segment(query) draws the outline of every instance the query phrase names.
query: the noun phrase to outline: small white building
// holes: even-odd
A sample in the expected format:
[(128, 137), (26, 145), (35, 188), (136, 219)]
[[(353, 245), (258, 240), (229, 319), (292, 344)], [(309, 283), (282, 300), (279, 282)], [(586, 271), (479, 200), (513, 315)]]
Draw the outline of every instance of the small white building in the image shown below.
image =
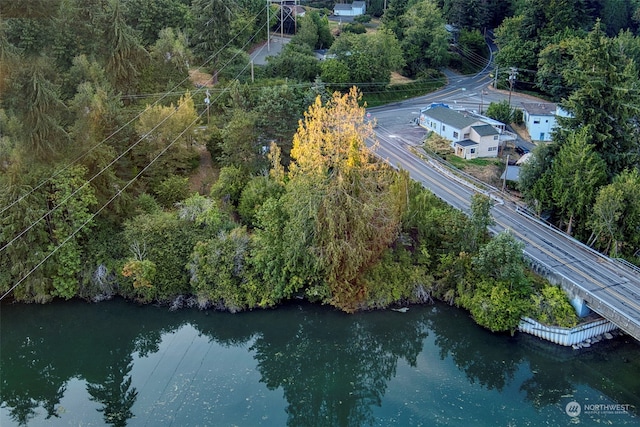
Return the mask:
[(537, 141), (546, 142), (551, 141), (551, 136), (556, 124), (557, 106), (553, 103), (522, 103), (523, 117), (526, 128), (532, 140)]
[(335, 16), (358, 16), (366, 14), (366, 5), (364, 1), (355, 1), (352, 3), (342, 3), (334, 5), (334, 12), (333, 12)]
[(454, 110), (445, 105), (433, 105), (420, 111), (419, 125), (451, 141), (451, 147), (457, 156), (466, 159), (471, 159), (479, 157), (497, 157), (499, 148), (502, 140), (501, 136), (503, 124), (494, 120), (489, 122), (470, 112)]

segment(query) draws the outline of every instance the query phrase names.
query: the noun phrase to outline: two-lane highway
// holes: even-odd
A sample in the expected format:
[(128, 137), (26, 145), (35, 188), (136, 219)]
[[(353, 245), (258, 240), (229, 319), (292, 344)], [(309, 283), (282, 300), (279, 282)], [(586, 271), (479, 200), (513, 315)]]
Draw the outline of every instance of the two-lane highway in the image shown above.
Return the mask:
[[(591, 250), (573, 239), (521, 211), (513, 202), (501, 202), (499, 189), (493, 189), (490, 196), (497, 201), (491, 211), (496, 223), (492, 228), (493, 233), (509, 230), (519, 239), (525, 243), (525, 254), (537, 264), (553, 274), (565, 288), (572, 288), (575, 294), (585, 300), (592, 309), (613, 322), (623, 330), (640, 340), (640, 276), (638, 272)], [(379, 124), (375, 129), (378, 141), (375, 148), (376, 154), (394, 166), (408, 171), (413, 179), (420, 182), (437, 196), (454, 207), (469, 213), (471, 196), (477, 192), (487, 193), (485, 185), (482, 189), (439, 166), (436, 160), (418, 156), (409, 148), (421, 144), (426, 131), (412, 123), (412, 111), (418, 109), (418, 100), (374, 110)]]

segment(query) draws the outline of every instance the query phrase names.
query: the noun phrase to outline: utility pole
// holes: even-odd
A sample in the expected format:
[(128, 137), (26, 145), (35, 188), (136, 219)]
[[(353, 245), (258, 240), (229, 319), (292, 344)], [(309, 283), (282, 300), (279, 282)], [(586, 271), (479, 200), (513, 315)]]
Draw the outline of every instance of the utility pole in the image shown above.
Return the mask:
[(504, 176), (502, 188), (502, 193), (504, 193), (506, 185), (507, 175), (509, 164), (509, 155), (507, 155), (506, 160)]
[(509, 83), (509, 107), (511, 107), (511, 96), (513, 88), (513, 85), (516, 79), (517, 72), (517, 68), (515, 67), (510, 67), (509, 75), (508, 79)]
[(267, 21), (266, 25), (267, 35), (267, 49), (269, 53), (270, 51), (270, 25), (269, 12), (271, 4), (271, 0), (267, 0)]
[(498, 76), (499, 68), (497, 65), (496, 68), (494, 79), (494, 89), (497, 89)]

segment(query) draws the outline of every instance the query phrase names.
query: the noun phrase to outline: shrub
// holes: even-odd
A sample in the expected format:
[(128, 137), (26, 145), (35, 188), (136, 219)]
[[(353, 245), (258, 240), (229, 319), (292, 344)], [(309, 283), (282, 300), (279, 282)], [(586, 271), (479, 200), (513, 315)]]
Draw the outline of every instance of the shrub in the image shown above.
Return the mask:
[(169, 208), (178, 202), (185, 199), (189, 194), (189, 189), (188, 178), (176, 176), (172, 176), (165, 179), (159, 184), (155, 190), (158, 202), (164, 207)]
[(531, 317), (544, 324), (565, 327), (572, 327), (578, 324), (578, 318), (565, 293), (559, 287), (547, 285), (538, 293), (532, 295), (533, 309)]
[(220, 200), (226, 203), (230, 203), (234, 207), (238, 205), (241, 193), (249, 179), (246, 173), (236, 166), (225, 166), (220, 171), (219, 178), (212, 186), (210, 194), (212, 198)]
[(362, 34), (366, 33), (366, 27), (361, 23), (357, 22), (355, 23), (349, 23), (344, 25), (342, 29), (343, 32), (348, 32), (356, 34)]
[(362, 23), (363, 24), (368, 23), (370, 22), (372, 18), (371, 15), (365, 14), (366, 15), (361, 15), (354, 17), (354, 21), (358, 23)]

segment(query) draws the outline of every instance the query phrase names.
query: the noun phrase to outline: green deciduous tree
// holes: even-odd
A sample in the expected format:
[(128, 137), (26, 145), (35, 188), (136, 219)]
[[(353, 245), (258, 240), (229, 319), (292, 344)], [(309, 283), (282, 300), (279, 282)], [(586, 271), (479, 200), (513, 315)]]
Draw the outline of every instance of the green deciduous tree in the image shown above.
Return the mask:
[[(146, 265), (130, 265), (132, 273), (130, 277), (137, 280), (145, 277), (149, 282), (142, 282), (143, 286), (133, 287), (133, 281), (124, 281), (121, 285), (120, 292), (127, 297), (136, 298), (144, 302), (158, 301), (166, 303), (178, 296), (191, 293), (191, 288), (189, 282), (189, 273), (186, 268), (187, 261), (197, 241), (216, 235), (220, 228), (214, 226), (208, 227), (196, 218), (184, 217), (180, 218), (176, 212), (167, 212), (159, 211), (154, 213), (138, 215), (127, 222), (124, 228), (124, 242), (130, 251), (129, 258), (123, 261), (123, 265), (132, 261), (147, 262)], [(151, 275), (132, 274), (140, 269), (140, 273), (152, 271), (151, 264), (155, 265), (155, 273)]]
[(600, 250), (611, 255), (616, 258), (618, 249), (618, 243), (622, 238), (618, 223), (623, 211), (624, 195), (622, 190), (617, 188), (613, 185), (609, 185), (601, 188), (596, 197), (589, 223), (592, 233), (586, 244), (593, 245), (597, 244)]
[(473, 264), (476, 272), (482, 276), (491, 278), (506, 283), (511, 290), (518, 291), (528, 288), (524, 272), (525, 266), (524, 253), (523, 255), (524, 244), (516, 239), (510, 232), (502, 232), (481, 247), (477, 255), (473, 260)]
[(171, 89), (178, 85), (185, 86), (188, 81), (188, 72), (192, 59), (192, 54), (188, 47), (188, 42), (185, 33), (171, 28), (166, 28), (160, 31), (156, 41), (150, 48), (150, 52), (151, 60), (148, 65), (143, 71), (143, 75), (141, 78), (141, 90), (152, 92), (161, 91)]
[[(336, 55), (336, 60), (344, 63), (349, 71), (349, 76), (352, 82), (365, 83), (389, 84), (391, 72), (398, 70), (403, 66), (404, 62), (400, 45), (394, 34), (387, 30), (382, 30), (372, 34), (357, 34), (347, 33), (338, 38), (331, 47), (330, 52)], [(323, 80), (330, 82), (327, 75), (323, 73)]]
[(271, 77), (275, 77), (286, 78), (299, 81), (313, 81), (320, 73), (320, 65), (311, 48), (306, 44), (292, 42), (286, 45), (282, 51), (276, 57), (267, 57), (267, 65), (265, 71), (266, 76)]
[(485, 279), (478, 284), (474, 294), (462, 305), (470, 311), (474, 319), (478, 324), (487, 328), (494, 332), (504, 332), (508, 331), (514, 333), (523, 315), (530, 311), (532, 304), (528, 295), (514, 292), (510, 289), (509, 284), (502, 281), (496, 281), (489, 279)]
[(245, 228), (236, 228), (228, 232), (222, 232), (215, 237), (206, 241), (197, 243), (192, 254), (188, 267), (191, 273), (191, 285), (199, 301), (201, 307), (211, 306), (235, 312), (254, 307), (264, 299), (248, 286), (251, 282), (249, 278), (251, 265), (248, 261), (250, 254), (250, 237)]
[(444, 16), (448, 22), (460, 28), (471, 29), (482, 29), (487, 26), (489, 19), (489, 5), (487, 1), (477, 0), (442, 0), (443, 6), (442, 10)]
[(266, 87), (260, 90), (257, 97), (256, 106), (253, 110), (256, 116), (256, 125), (263, 147), (268, 142), (273, 141), (280, 147), (285, 165), (289, 163), (289, 154), (291, 150), (291, 143), (294, 134), (297, 128), (298, 121), (302, 118), (304, 111), (307, 106), (305, 97), (306, 93), (296, 88), (289, 85), (278, 85), (280, 86)]
[(244, 223), (250, 226), (254, 226), (258, 224), (256, 216), (262, 205), (268, 198), (279, 198), (284, 191), (284, 187), (279, 183), (269, 177), (263, 176), (257, 176), (250, 180), (243, 189), (240, 198), (238, 205), (238, 212)]
[(401, 44), (406, 64), (406, 73), (410, 76), (417, 76), (429, 69), (438, 68), (447, 64), (449, 59), (448, 47), (449, 43), (448, 34), (444, 26), (445, 22), (440, 10), (432, 0), (422, 0), (410, 6), (400, 20), (404, 28)]
[(477, 193), (472, 196), (471, 203), (471, 215), (470, 220), (468, 223), (468, 233), (465, 241), (468, 252), (475, 253), (481, 245), (486, 244), (490, 237), (488, 227), (495, 223), (491, 213), (492, 202), (490, 197)]
[(300, 42), (305, 44), (314, 49), (328, 49), (333, 42), (334, 38), (330, 31), (328, 18), (326, 16), (322, 16), (316, 11), (307, 11), (305, 15), (298, 18), (298, 30), (293, 38), (292, 42)]
[(530, 310), (532, 304), (530, 299), (531, 291), (530, 284), (525, 274), (525, 264), (523, 252), (523, 243), (519, 242), (507, 231), (499, 234), (486, 244), (480, 248), (477, 256), (473, 257), (473, 265), (474, 271), (477, 276), (476, 283), (464, 290), (459, 290), (458, 304), (468, 309), (479, 324), (493, 331), (507, 331), (514, 332), (522, 316)]
[(232, 165), (222, 167), (217, 180), (212, 187), (210, 193), (213, 198), (232, 205), (233, 206), (237, 206), (242, 192), (250, 177), (246, 170), (238, 166)]
[(513, 117), (513, 111), (508, 101), (504, 100), (500, 102), (491, 102), (488, 107), (486, 111), (487, 116), (494, 119), (506, 124), (511, 124)]
[(240, 168), (247, 174), (251, 174), (257, 172), (265, 164), (265, 160), (261, 154), (261, 147), (256, 128), (256, 114), (235, 109), (222, 131), (221, 155), (217, 160), (223, 166), (234, 166)]
[(191, 167), (191, 161), (195, 154), (192, 143), (194, 130), (198, 118), (191, 95), (187, 93), (178, 101), (177, 105), (164, 106), (160, 105), (148, 106), (141, 115), (136, 125), (136, 131), (143, 140), (136, 152), (139, 157), (137, 166), (141, 168), (146, 167), (151, 161), (155, 162), (146, 170), (146, 175), (151, 180), (153, 187), (173, 173), (183, 173), (189, 171)]
[[(3, 177), (3, 190), (0, 194), (3, 206), (10, 206), (0, 219), (0, 247), (4, 248), (0, 256), (0, 289), (6, 291), (13, 284), (21, 280), (20, 284), (12, 293), (17, 300), (31, 302), (45, 302), (55, 297), (70, 298), (76, 296), (79, 285), (83, 244), (91, 226), (91, 209), (97, 203), (92, 190), (85, 182), (86, 169), (76, 165), (60, 171), (37, 192), (29, 191), (46, 176), (50, 176), (52, 168), (42, 169), (32, 164), (29, 170), (23, 170), (17, 175)], [(19, 163), (14, 163), (11, 168), (19, 167)]]
[(612, 256), (624, 255), (632, 259), (640, 246), (640, 236), (637, 231), (640, 224), (640, 173), (635, 169), (631, 171), (625, 171), (616, 177), (612, 183), (601, 188), (597, 195), (591, 214), (589, 225), (591, 235), (587, 243)]
[[(505, 70), (511, 67), (531, 70), (536, 68), (539, 49), (539, 40), (535, 35), (525, 34), (523, 28), (525, 24), (524, 17), (520, 15), (505, 19), (495, 31), (495, 36), (496, 43), (500, 48), (495, 57), (496, 63), (500, 69)], [(507, 76), (504, 72), (499, 76)]]

